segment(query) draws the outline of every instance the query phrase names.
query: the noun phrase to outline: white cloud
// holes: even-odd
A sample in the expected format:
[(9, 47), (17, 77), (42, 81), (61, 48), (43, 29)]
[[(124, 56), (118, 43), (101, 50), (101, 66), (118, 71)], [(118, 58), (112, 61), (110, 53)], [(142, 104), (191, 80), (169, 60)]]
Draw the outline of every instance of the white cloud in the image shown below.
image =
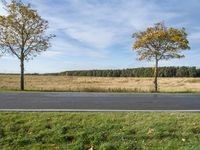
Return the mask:
[(41, 56), (46, 57), (55, 57), (63, 54), (61, 53), (63, 52), (58, 51), (55, 51), (50, 50), (43, 52)]
[(84, 57), (101, 58), (106, 58), (106, 51), (99, 49), (101, 50), (97, 49), (92, 49), (85, 47), (81, 47), (77, 45), (73, 44), (72, 44), (68, 41), (63, 39), (57, 38), (55, 43), (51, 49), (52, 53), (54, 50), (55, 52), (58, 51), (60, 55), (65, 56), (79, 56)]
[(189, 35), (189, 37), (190, 41), (194, 42), (195, 41), (200, 41), (200, 31), (198, 32), (194, 32)]
[(69, 35), (73, 38), (76, 39), (81, 42), (86, 43), (86, 44), (95, 48), (105, 48), (109, 46), (113, 43), (114, 39), (114, 33), (110, 32), (108, 29), (99, 27), (98, 26), (94, 26), (74, 24), (75, 25), (71, 25), (71, 28), (66, 29), (65, 32), (65, 33)]
[(18, 60), (15, 56), (5, 55), (4, 54), (1, 58), (1, 59), (8, 60)]
[(66, 35), (90, 47), (96, 48), (100, 49), (105, 48), (113, 44), (113, 42), (115, 38), (115, 34), (110, 30), (104, 27), (93, 25), (86, 24), (82, 24), (77, 22), (73, 22), (67, 21), (67, 19), (50, 17), (51, 18), (47, 18), (51, 24), (51, 28), (52, 26), (54, 29), (54, 31), (62, 29)]
[(64, 5), (57, 3), (58, 8), (54, 8), (54, 13), (49, 14), (48, 12), (53, 10), (51, 5), (48, 6), (44, 3), (40, 4), (37, 0), (35, 3), (38, 7), (43, 10), (42, 12), (46, 19), (50, 21), (50, 26), (56, 30), (63, 30), (66, 35), (82, 43), (91, 47), (101, 49), (107, 48), (121, 42), (126, 41), (126, 39), (130, 38), (133, 31), (140, 30), (147, 26), (151, 25), (155, 22), (165, 20), (167, 21), (173, 18), (177, 17), (177, 14), (172, 12), (166, 12), (159, 8), (157, 4), (153, 2), (149, 3), (143, 0), (139, 1), (132, 1), (122, 0), (115, 2), (110, 3), (108, 2), (96, 2), (81, 0), (70, 0), (62, 2), (68, 2)]
[[(154, 65), (144, 62), (139, 62), (135, 60), (135, 53), (130, 53), (132, 41), (131, 37), (132, 33), (152, 25), (158, 21), (165, 21), (167, 25), (178, 27), (186, 26), (190, 33), (189, 38), (192, 43), (191, 47), (199, 46), (196, 42), (200, 40), (199, 27), (195, 26), (196, 14), (191, 10), (194, 6), (187, 7), (187, 12), (181, 8), (189, 3), (196, 6), (195, 2), (184, 2), (178, 6), (174, 4), (180, 4), (179, 0), (166, 2), (154, 0), (111, 0), (107, 1), (99, 0), (94, 1), (92, 0), (60, 0), (56, 1), (44, 0), (45, 1), (37, 0), (32, 1), (28, 0), (23, 0), (32, 3), (34, 8), (38, 10), (40, 15), (45, 19), (49, 21), (50, 28), (47, 32), (55, 34), (58, 36), (52, 41), (52, 48), (41, 54), (35, 61), (31, 61), (28, 71), (34, 71), (35, 72), (44, 70), (41, 68), (46, 68), (45, 72), (56, 70), (75, 69), (102, 68), (114, 68), (126, 66), (131, 63), (131, 67)], [(185, 63), (191, 64), (195, 64), (194, 59), (188, 59), (194, 56), (198, 56), (193, 54), (189, 55), (186, 59), (169, 61), (169, 63), (162, 62), (161, 65), (180, 64), (181, 65)], [(14, 57), (3, 57), (0, 61), (6, 63), (11, 62), (9, 70), (14, 66), (14, 61), (8, 59), (14, 59)], [(2, 15), (4, 10), (0, 8), (0, 14)], [(64, 63), (66, 57), (69, 61)], [(191, 32), (192, 29), (198, 32)], [(38, 63), (41, 66), (38, 68)], [(188, 13), (191, 17), (187, 16)], [(191, 26), (192, 22), (194, 25)]]
[(0, 15), (6, 15), (7, 14), (5, 8), (5, 7), (1, 1), (0, 2)]

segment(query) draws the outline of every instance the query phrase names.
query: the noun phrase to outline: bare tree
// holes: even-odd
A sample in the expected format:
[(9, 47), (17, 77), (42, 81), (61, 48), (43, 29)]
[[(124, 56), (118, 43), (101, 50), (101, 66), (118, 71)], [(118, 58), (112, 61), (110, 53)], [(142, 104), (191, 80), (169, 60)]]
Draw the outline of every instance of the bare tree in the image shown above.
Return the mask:
[(48, 28), (48, 22), (40, 17), (37, 11), (32, 9), (30, 4), (26, 5), (24, 4), (20, 1), (12, 0), (10, 4), (6, 4), (5, 10), (6, 9), (8, 15), (4, 16), (0, 16), (0, 41), (1, 49), (3, 49), (7, 52), (17, 57), (20, 61), (21, 73), (21, 78), (20, 76), (21, 81), (20, 84), (21, 90), (24, 90), (24, 62), (25, 60), (29, 60), (36, 56), (50, 47), (50, 42), (49, 40), (55, 35), (46, 35), (45, 32)]
[(146, 31), (134, 33), (133, 36), (136, 40), (134, 43), (133, 48), (137, 53), (139, 57), (138, 59), (140, 60), (155, 61), (154, 74), (155, 79), (154, 77), (155, 92), (159, 91), (158, 90), (158, 85), (157, 81), (158, 75), (158, 64), (160, 60), (167, 60), (175, 58), (181, 58), (185, 56), (180, 54), (181, 50), (183, 50), (190, 49), (189, 45), (189, 41), (187, 39), (187, 34), (185, 29), (183, 27), (182, 29), (168, 28), (165, 26), (163, 22), (159, 23), (156, 23), (154, 27), (150, 27), (145, 30)]

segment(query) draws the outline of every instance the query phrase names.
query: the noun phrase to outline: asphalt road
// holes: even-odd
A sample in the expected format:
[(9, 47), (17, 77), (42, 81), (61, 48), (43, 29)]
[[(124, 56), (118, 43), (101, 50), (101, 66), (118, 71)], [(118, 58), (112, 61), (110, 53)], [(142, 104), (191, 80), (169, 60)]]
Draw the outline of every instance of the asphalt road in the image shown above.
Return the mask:
[(0, 111), (60, 111), (139, 111), (143, 110), (150, 111), (170, 111), (176, 110), (180, 111), (185, 110), (185, 111), (192, 110), (196, 111), (200, 110), (200, 95), (196, 94), (152, 94), (108, 94), (86, 93), (55, 93), (25, 92), (0, 92)]

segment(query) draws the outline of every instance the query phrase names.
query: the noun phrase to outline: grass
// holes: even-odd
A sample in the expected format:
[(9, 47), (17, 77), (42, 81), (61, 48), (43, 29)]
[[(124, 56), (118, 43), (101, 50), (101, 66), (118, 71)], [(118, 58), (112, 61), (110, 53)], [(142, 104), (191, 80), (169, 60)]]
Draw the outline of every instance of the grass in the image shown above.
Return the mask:
[[(2, 112), (0, 115), (0, 150), (27, 150), (41, 150), (45, 149), (52, 150), (134, 150), (150, 150), (159, 149), (166, 150), (170, 149), (185, 150), (200, 150), (200, 113), (124, 113), (120, 112), (116, 113), (63, 113), (59, 112), (33, 113)], [(152, 78), (119, 78), (97, 77), (79, 77), (57, 76), (32, 76), (28, 75), (25, 79), (26, 90), (33, 91), (44, 91), (97, 92), (151, 92), (153, 87)], [(160, 92), (173, 92), (177, 93), (200, 92), (200, 78), (159, 78)], [(19, 91), (19, 76), (13, 75), (0, 75), (0, 91)]]
[[(58, 76), (35, 76), (27, 75), (25, 78), (25, 84), (26, 90), (31, 91), (53, 91), (84, 92), (139, 92), (153, 92), (153, 78), (137, 78), (123, 77), (119, 78), (115, 77), (80, 77)], [(200, 92), (200, 78), (159, 78), (159, 88), (160, 92), (188, 93), (193, 92)], [(19, 90), (19, 76), (15, 75), (0, 75), (0, 91), (13, 91)]]
[(14, 150), (12, 149), (20, 150), (28, 149), (35, 150), (46, 149), (51, 150), (88, 150), (91, 148), (98, 150), (143, 150), (152, 150), (159, 149), (166, 150), (170, 149), (183, 150), (200, 150), (200, 113), (57, 113), (36, 113), (12, 113), (4, 112), (0, 114), (0, 150)]

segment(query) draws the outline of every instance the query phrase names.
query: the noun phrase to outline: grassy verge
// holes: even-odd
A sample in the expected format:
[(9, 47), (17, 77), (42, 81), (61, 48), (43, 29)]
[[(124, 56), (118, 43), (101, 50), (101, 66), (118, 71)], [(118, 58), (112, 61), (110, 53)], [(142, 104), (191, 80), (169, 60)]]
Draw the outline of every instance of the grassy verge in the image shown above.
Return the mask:
[(123, 150), (146, 149), (170, 149), (193, 150), (200, 150), (200, 113), (7, 113), (0, 113), (0, 150), (19, 149), (48, 149), (87, 150), (91, 148), (103, 150)]
[(39, 93), (58, 93), (56, 92), (61, 93), (89, 93), (93, 94), (91, 93), (97, 94), (95, 93), (100, 94), (182, 94), (193, 95), (198, 94), (196, 95), (200, 94), (200, 92), (183, 91), (179, 92), (116, 92), (118, 91), (114, 92), (104, 91), (105, 92), (101, 91), (96, 91), (98, 92), (92, 91), (84, 91), (86, 92), (80, 91), (67, 91), (47, 90), (39, 91), (41, 90), (23, 90), (25, 91), (17, 90), (0, 90), (0, 94), (1, 92), (3, 93), (7, 92), (16, 93), (36, 93), (34, 92)]

